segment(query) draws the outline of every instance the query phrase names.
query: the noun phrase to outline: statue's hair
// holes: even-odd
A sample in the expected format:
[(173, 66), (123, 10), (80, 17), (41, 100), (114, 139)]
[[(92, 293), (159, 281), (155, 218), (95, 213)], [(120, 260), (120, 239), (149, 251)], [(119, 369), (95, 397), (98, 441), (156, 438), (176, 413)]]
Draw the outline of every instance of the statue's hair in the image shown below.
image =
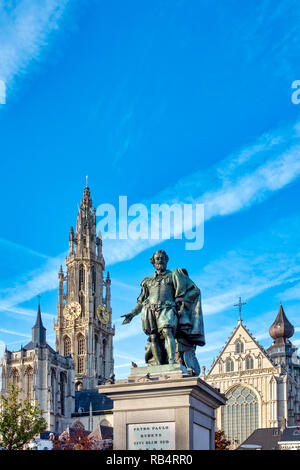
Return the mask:
[(154, 258), (155, 254), (159, 253), (163, 255), (164, 255), (164, 256), (166, 260), (167, 263), (169, 260), (169, 258), (167, 254), (164, 250), (158, 250), (151, 256), (150, 260), (152, 265), (154, 265)]

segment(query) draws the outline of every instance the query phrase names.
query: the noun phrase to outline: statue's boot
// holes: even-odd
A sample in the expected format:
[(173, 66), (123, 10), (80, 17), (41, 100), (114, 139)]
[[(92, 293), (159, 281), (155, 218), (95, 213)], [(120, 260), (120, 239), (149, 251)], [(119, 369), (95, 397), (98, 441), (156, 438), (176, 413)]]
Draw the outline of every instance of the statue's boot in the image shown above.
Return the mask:
[(175, 364), (176, 362), (175, 358), (176, 348), (176, 344), (174, 336), (171, 328), (164, 328), (162, 331), (163, 336), (165, 340), (165, 348), (167, 352), (168, 359), (168, 363), (171, 364)]
[(158, 336), (156, 335), (151, 335), (151, 349), (155, 362), (157, 365), (161, 365), (162, 363), (162, 353), (158, 338)]

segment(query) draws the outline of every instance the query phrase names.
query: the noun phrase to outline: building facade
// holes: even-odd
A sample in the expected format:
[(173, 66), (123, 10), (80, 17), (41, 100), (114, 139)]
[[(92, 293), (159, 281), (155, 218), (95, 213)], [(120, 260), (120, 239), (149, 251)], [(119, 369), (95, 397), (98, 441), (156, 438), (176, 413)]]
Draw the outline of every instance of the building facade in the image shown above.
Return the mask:
[(300, 401), (300, 361), (297, 355), (297, 348), (293, 346), (289, 339), (294, 334), (294, 329), (288, 320), (281, 304), (278, 314), (274, 322), (269, 329), (270, 335), (274, 341), (266, 351), (252, 335), (240, 318), (237, 325), (207, 374), (203, 371), (201, 378), (227, 396), (227, 404), (216, 410), (216, 428), (224, 431), (226, 436), (231, 442), (231, 447), (235, 448), (247, 439), (249, 435), (259, 428), (280, 427), (281, 420), (285, 419), (288, 426), (296, 426)]
[[(110, 288), (111, 284), (109, 273), (104, 277), (105, 262), (102, 253), (102, 242), (100, 234), (96, 236), (96, 212), (92, 205), (89, 189), (86, 185), (77, 217), (76, 234), (71, 227), (69, 239), (69, 255), (66, 259), (66, 274), (61, 267), (58, 274), (59, 284), (57, 311), (57, 321), (53, 323), (56, 334), (56, 351), (46, 341), (46, 330), (42, 322), (40, 304), (39, 302), (36, 322), (32, 329), (32, 341), (18, 351), (5, 351), (1, 366), (1, 392), (6, 395), (10, 382), (19, 388), (21, 400), (29, 399), (36, 400), (43, 411), (43, 415), (46, 420), (48, 431), (61, 433), (79, 417), (86, 418), (86, 409), (80, 410), (79, 402), (89, 406), (88, 419), (92, 429), (103, 421), (105, 425), (111, 421), (110, 403), (105, 403), (104, 410), (100, 409), (102, 402), (96, 386), (112, 377), (114, 368), (113, 355), (113, 341), (114, 331), (111, 320), (112, 314)], [(74, 398), (78, 392), (81, 400)], [(99, 395), (99, 399), (95, 399), (95, 393)]]
[(16, 352), (5, 350), (4, 356), (2, 361), (1, 384), (1, 393), (6, 394), (8, 389), (8, 385), (12, 384), (20, 389), (20, 396), (21, 400), (29, 399), (36, 400), (43, 411), (43, 416), (47, 424), (47, 429), (54, 431), (61, 431), (72, 422), (71, 413), (73, 412), (75, 395), (74, 384), (74, 368), (71, 356), (63, 357), (51, 348), (46, 341), (46, 330), (43, 325), (41, 315), (40, 304), (39, 302), (36, 322), (32, 329), (32, 341)]

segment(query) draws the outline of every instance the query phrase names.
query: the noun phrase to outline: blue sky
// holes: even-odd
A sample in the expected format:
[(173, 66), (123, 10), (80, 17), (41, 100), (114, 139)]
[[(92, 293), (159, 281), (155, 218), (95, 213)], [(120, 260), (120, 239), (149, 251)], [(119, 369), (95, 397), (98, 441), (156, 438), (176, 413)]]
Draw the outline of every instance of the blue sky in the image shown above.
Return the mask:
[[(209, 367), (236, 324), (239, 315), (233, 306), (240, 295), (247, 304), (243, 312), (244, 323), (265, 348), (272, 342), (267, 330), (276, 316), (281, 300), (288, 317), (295, 327), (294, 344), (300, 345), (298, 311), (300, 304), (299, 200), (300, 154), (300, 107), (291, 102), (293, 80), (300, 79), (299, 1), (254, 0), (250, 2), (211, 0), (129, 0), (93, 1), (49, 0), (46, 7), (37, 0), (0, 1), (0, 79), (6, 83), (6, 104), (0, 105), (1, 206), (0, 260), (0, 353), (6, 343), (10, 349), (17, 349), (29, 340), (37, 306), (37, 294), (41, 294), (42, 309), (49, 342), (54, 347), (53, 320), (56, 314), (58, 271), (67, 250), (69, 226), (74, 225), (87, 173), (94, 206), (104, 203), (117, 204), (120, 195), (127, 195), (129, 204), (160, 202), (197, 202), (205, 204), (205, 244), (201, 251), (186, 251), (184, 240), (171, 240), (158, 244), (169, 253), (169, 268), (186, 267), (191, 277), (201, 288), (207, 345), (197, 350), (200, 364)], [(120, 315), (128, 313), (135, 304), (140, 281), (153, 271), (149, 259), (155, 248), (140, 242), (104, 240), (104, 253), (112, 280), (113, 321), (116, 327), (114, 347), (116, 377), (128, 375), (131, 361), (142, 363), (146, 338), (141, 329), (140, 317), (127, 326), (121, 326)]]

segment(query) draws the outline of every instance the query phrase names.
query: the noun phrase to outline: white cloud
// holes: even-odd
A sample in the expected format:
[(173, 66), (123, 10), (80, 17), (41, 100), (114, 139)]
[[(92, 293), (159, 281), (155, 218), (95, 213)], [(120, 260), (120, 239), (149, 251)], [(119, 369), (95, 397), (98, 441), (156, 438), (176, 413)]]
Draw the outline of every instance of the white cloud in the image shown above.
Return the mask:
[(6, 83), (7, 89), (11, 88), (11, 84), (18, 75), (26, 73), (28, 67), (32, 61), (39, 59), (43, 48), (49, 44), (50, 34), (57, 30), (67, 6), (71, 2), (68, 0), (49, 0), (42, 2), (39, 0), (19, 0), (15, 2), (9, 2), (0, 0), (0, 78)]
[[(153, 196), (151, 200), (141, 201), (148, 207), (153, 203), (181, 204), (186, 203), (202, 203), (205, 207), (205, 217), (206, 221), (215, 217), (229, 215), (246, 209), (263, 201), (273, 193), (283, 188), (300, 177), (300, 126), (298, 122), (289, 128), (284, 128), (261, 136), (257, 141), (225, 159), (217, 165), (205, 171), (197, 172), (181, 180), (174, 186), (166, 189), (160, 193)], [(108, 265), (133, 258), (143, 251), (162, 242), (158, 240), (113, 240), (105, 239), (103, 244), (105, 258)]]
[(7, 334), (10, 334), (16, 336), (20, 336), (26, 338), (31, 338), (31, 336), (30, 335), (18, 332), (6, 329), (0, 328), (0, 332)]
[(300, 298), (300, 283), (297, 283), (297, 284), (277, 294), (277, 297), (281, 300), (299, 300)]
[[(32, 309), (27, 309), (16, 306), (12, 307), (2, 307), (0, 302), (0, 311), (4, 311), (12, 313), (18, 315), (27, 316), (33, 318), (35, 318), (37, 314), (37, 311)], [(56, 316), (52, 314), (47, 313), (43, 311), (42, 312), (42, 316), (46, 318), (52, 319), (56, 319)]]
[(27, 281), (10, 288), (6, 289), (4, 295), (2, 294), (0, 301), (0, 306), (1, 310), (10, 309), (21, 303), (31, 299), (36, 296), (44, 292), (58, 288), (58, 276), (59, 266), (64, 264), (65, 258), (65, 253), (55, 258), (48, 258), (43, 267), (27, 275)]
[(4, 342), (0, 340), (0, 361), (3, 356), (5, 349), (5, 344)]
[[(199, 172), (181, 180), (173, 188), (168, 188), (143, 203), (166, 202), (205, 202), (206, 221), (217, 216), (223, 216), (242, 210), (260, 202), (270, 195), (298, 178), (300, 174), (300, 123), (292, 127), (264, 135), (254, 143), (225, 159), (219, 164), (203, 173)], [(204, 314), (216, 313), (231, 306), (232, 300), (241, 295), (250, 298), (272, 287), (299, 277), (299, 270), (294, 256), (282, 256), (276, 253), (266, 254), (254, 260), (253, 254), (229, 253), (222, 259), (204, 268), (203, 274), (199, 279), (199, 285), (205, 288)], [(48, 259), (42, 268), (27, 275), (28, 280), (6, 290), (0, 304), (2, 309), (11, 308), (44, 292), (58, 287), (57, 274), (59, 265), (64, 263), (64, 254), (54, 258)], [(108, 265), (132, 258), (144, 250), (157, 244), (157, 240), (104, 240), (104, 255)], [(117, 328), (116, 341), (138, 334), (139, 329), (134, 322), (124, 330)], [(231, 269), (234, 263), (236, 269)]]

